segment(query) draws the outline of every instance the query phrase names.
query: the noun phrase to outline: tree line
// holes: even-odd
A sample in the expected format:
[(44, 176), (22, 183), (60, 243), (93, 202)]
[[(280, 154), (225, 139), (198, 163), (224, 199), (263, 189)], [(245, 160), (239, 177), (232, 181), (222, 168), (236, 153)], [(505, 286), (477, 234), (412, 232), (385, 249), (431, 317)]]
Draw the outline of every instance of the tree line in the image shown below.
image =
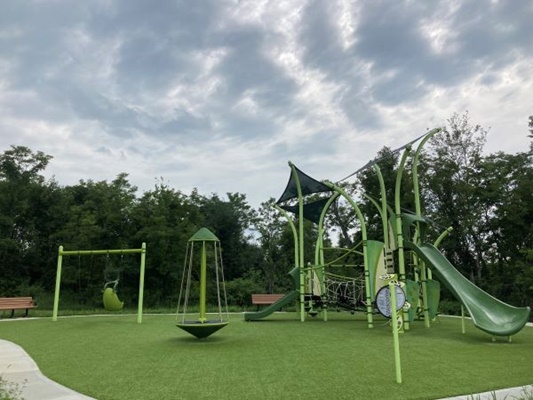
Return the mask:
[[(54, 290), (58, 245), (68, 250), (139, 248), (142, 242), (148, 243), (145, 289), (146, 307), (174, 307), (177, 301), (187, 241), (197, 229), (207, 226), (221, 241), (229, 304), (243, 307), (249, 304), (251, 292), (283, 292), (290, 288), (290, 280), (287, 274), (294, 264), (293, 236), (289, 226), (272, 206), (274, 199), (267, 199), (255, 210), (242, 193), (202, 194), (195, 189), (188, 195), (161, 180), (141, 195), (124, 172), (111, 181), (80, 180), (76, 185), (63, 186), (54, 179), (45, 179), (42, 174), (53, 157), (23, 146), (14, 145), (0, 153), (0, 296), (32, 295), (49, 303)], [(419, 165), (423, 212), (432, 222), (434, 236), (449, 226), (454, 230), (441, 244), (442, 251), (458, 269), (476, 284), (495, 296), (512, 304), (533, 306), (533, 203), (530, 198), (533, 191), (533, 147), (515, 154), (500, 153), (483, 154), (487, 131), (478, 125), (471, 126), (467, 113), (449, 118), (446, 128), (427, 144)], [(134, 304), (138, 287), (139, 257), (134, 255), (120, 256), (65, 257), (61, 297), (70, 304), (95, 305), (101, 300), (101, 292), (105, 281), (120, 277), (120, 289), (128, 304)], [(353, 182), (342, 184), (358, 201), (368, 224), (369, 238), (380, 239), (382, 235), (379, 217), (369, 197), (379, 198), (380, 194), (378, 182), (372, 171), (368, 170), (358, 175)], [(351, 208), (340, 201), (327, 216), (328, 243), (346, 247), (352, 246), (359, 241), (358, 223)], [(385, 147), (377, 154), (387, 187), (387, 200), (392, 203), (399, 154)], [(413, 192), (407, 167), (402, 188), (403, 207), (413, 207)], [(306, 220), (306, 249), (312, 262), (313, 244), (317, 233), (314, 225)], [(529, 118), (529, 132), (533, 137), (533, 118)]]

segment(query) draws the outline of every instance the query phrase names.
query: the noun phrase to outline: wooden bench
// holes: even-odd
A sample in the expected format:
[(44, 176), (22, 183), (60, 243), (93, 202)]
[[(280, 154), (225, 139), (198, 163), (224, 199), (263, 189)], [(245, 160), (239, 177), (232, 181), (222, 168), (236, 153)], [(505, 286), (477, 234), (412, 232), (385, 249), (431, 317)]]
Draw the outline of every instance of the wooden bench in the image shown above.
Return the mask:
[(274, 303), (286, 295), (284, 294), (252, 294), (251, 296), (253, 305), (257, 305), (259, 309), (260, 304), (261, 305), (270, 305)]
[(25, 309), (25, 317), (27, 317), (29, 310), (37, 307), (37, 306), (32, 297), (0, 297), (0, 310), (11, 310), (11, 318), (15, 317), (14, 316), (15, 310)]

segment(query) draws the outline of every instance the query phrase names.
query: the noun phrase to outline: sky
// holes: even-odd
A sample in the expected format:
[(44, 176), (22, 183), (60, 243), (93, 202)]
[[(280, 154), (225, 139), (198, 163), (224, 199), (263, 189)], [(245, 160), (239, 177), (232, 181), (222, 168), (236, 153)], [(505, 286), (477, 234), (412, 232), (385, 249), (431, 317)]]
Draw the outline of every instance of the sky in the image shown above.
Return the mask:
[(469, 113), (470, 122), (488, 129), (485, 151), (514, 153), (529, 149), (528, 118), (533, 112), (533, 2), (526, 0), (502, 1), (252, 0), (114, 0), (28, 0), (0, 0), (0, 152), (19, 145), (54, 156), (44, 174), (63, 186), (76, 184), (81, 180), (110, 181), (124, 171), (141, 194), (161, 182), (185, 193), (197, 187), (201, 194), (236, 192), (245, 194), (253, 206), (281, 195), (289, 178), (289, 160), (314, 178), (339, 181), (372, 159), (383, 146), (397, 148), (428, 130), (443, 125), (454, 114)]

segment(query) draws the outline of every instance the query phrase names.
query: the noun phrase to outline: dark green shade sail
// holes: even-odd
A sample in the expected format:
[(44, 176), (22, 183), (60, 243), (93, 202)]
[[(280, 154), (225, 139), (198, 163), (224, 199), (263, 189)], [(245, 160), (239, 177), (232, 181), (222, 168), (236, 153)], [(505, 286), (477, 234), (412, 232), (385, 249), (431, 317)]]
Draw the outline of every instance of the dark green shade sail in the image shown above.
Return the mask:
[[(315, 223), (315, 224), (319, 224), (321, 214), (330, 197), (322, 199), (309, 203), (303, 205), (303, 214), (304, 218)], [(292, 206), (286, 205), (282, 205), (281, 208), (292, 213), (297, 215), (299, 211), (297, 205)]]
[[(325, 184), (314, 179), (300, 170), (295, 166), (293, 167), (297, 174), (300, 184), (303, 196), (316, 193), (325, 192), (330, 192), (333, 190)], [(278, 205), (284, 202), (298, 197), (297, 184), (291, 171), (290, 177), (286, 187), (283, 193), (277, 202)]]

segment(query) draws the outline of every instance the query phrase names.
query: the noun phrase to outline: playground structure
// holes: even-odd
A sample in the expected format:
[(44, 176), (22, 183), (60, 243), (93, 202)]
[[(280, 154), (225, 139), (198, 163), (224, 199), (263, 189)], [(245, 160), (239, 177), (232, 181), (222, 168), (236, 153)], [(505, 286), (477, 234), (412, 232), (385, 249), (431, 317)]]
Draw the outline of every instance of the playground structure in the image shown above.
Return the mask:
[[(141, 254), (140, 261), (139, 290), (138, 296), (137, 323), (142, 324), (145, 267), (146, 259), (146, 244), (142, 242), (142, 247), (137, 249), (120, 249), (98, 250), (64, 250), (63, 246), (59, 246), (57, 265), (56, 280), (52, 320), (57, 322), (60, 296), (61, 281), (63, 256), (77, 256), (79, 257), (89, 255), (106, 255), (108, 258), (110, 255)], [(119, 281), (118, 277), (111, 281), (107, 281), (104, 285), (102, 297), (102, 302), (105, 309), (109, 311), (118, 311), (123, 310), (124, 302), (120, 301), (117, 292), (117, 288)]]
[[(201, 228), (188, 240), (176, 316), (176, 326), (199, 339), (206, 338), (226, 326), (229, 322), (229, 317), (224, 279), (221, 249), (219, 239), (210, 231), (206, 228)], [(218, 315), (213, 319), (207, 319), (207, 276), (210, 271), (214, 272), (217, 297)], [(199, 289), (199, 308), (198, 313), (188, 313), (189, 301), (191, 297), (191, 288), (193, 281), (193, 271), (195, 264), (200, 264)], [(194, 250), (200, 246), (200, 260)], [(212, 263), (208, 266), (208, 254)], [(223, 303), (225, 310), (223, 315)]]
[[(425, 142), (442, 130), (437, 127), (392, 152), (404, 151), (399, 162), (394, 191), (394, 208), (387, 203), (385, 183), (379, 167), (380, 159), (372, 161), (337, 183), (316, 180), (303, 172), (290, 162), (291, 174), (285, 190), (274, 206), (287, 220), (293, 233), (295, 253), (295, 268), (290, 272), (295, 284), (293, 290), (275, 303), (263, 310), (253, 313), (245, 313), (245, 320), (251, 321), (263, 318), (298, 298), (300, 320), (305, 321), (306, 315), (313, 316), (321, 315), (326, 321), (329, 308), (336, 307), (365, 312), (369, 329), (373, 327), (373, 316), (376, 310), (376, 297), (381, 288), (388, 284), (381, 277), (397, 273), (400, 286), (405, 293), (406, 304), (399, 312), (398, 318), (403, 329), (409, 330), (409, 324), (419, 317), (423, 319), (425, 326), (429, 327), (438, 312), (441, 284), (445, 285), (460, 302), (470, 315), (475, 326), (490, 335), (511, 337), (522, 329), (528, 321), (530, 311), (529, 307), (515, 307), (500, 301), (473, 284), (458, 271), (437, 248), (452, 228), (445, 229), (433, 243), (428, 242), (426, 235), (430, 221), (422, 215), (418, 178), (419, 157)], [(332, 261), (325, 262), (324, 221), (328, 210), (339, 198), (343, 198), (354, 210), (360, 229), (361, 242)], [(381, 199), (375, 199), (365, 195), (376, 208), (381, 219), (383, 236), (380, 241), (368, 238), (365, 219), (355, 200), (340, 186), (341, 182), (363, 171), (372, 168), (379, 183)], [(402, 178), (410, 155), (411, 159), (415, 212), (402, 212), (401, 192)], [(347, 257), (357, 254), (362, 257), (363, 271), (357, 276), (341, 276), (331, 271)], [(304, 235), (304, 219), (317, 224), (318, 237), (315, 244), (314, 263), (305, 260)], [(407, 270), (406, 265), (410, 258), (412, 270)], [(296, 215), (297, 226), (290, 214)], [(413, 144), (420, 142), (413, 152)]]

